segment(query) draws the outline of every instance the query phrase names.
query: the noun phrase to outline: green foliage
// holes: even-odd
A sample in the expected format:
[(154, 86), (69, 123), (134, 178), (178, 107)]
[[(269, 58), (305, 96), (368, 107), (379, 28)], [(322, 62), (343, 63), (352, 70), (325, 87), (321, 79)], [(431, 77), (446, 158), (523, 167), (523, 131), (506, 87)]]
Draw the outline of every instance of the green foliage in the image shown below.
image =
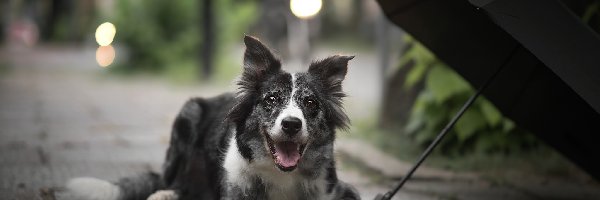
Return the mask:
[[(117, 28), (117, 33), (115, 37), (116, 43), (125, 47), (128, 53), (128, 61), (113, 69), (127, 72), (136, 71), (144, 71), (165, 73), (177, 79), (186, 79), (196, 77), (199, 73), (200, 64), (199, 59), (200, 48), (203, 42), (201, 39), (203, 32), (201, 28), (201, 1), (184, 1), (150, 0), (146, 1), (132, 0), (117, 0), (115, 24)], [(249, 1), (240, 2), (233, 0), (214, 1), (215, 34), (217, 38), (215, 45), (216, 62), (214, 68), (219, 73), (217, 67), (225, 58), (228, 45), (234, 41), (240, 41), (244, 32), (253, 21), (255, 13), (255, 2)]]
[(404, 55), (400, 61), (400, 67), (405, 65), (413, 59), (415, 65), (414, 69), (409, 72), (406, 79), (405, 86), (407, 88), (413, 87), (416, 83), (423, 79), (424, 74), (425, 75), (428, 68), (426, 65), (431, 64), (429, 61), (436, 61), (432, 54), (422, 45), (413, 45), (410, 50), (404, 53)]
[(129, 62), (114, 69), (133, 70), (138, 70), (163, 71), (171, 64), (180, 64), (186, 60), (190, 60), (196, 52), (196, 47), (200, 44), (198, 38), (199, 33), (196, 8), (198, 8), (196, 1), (167, 1), (161, 0), (143, 1), (119, 0), (117, 6), (117, 17), (115, 21), (117, 32), (115, 39), (117, 43), (123, 45), (127, 48), (129, 55)]
[[(473, 88), (462, 77), (440, 61), (422, 45), (410, 38), (406, 38), (407, 42), (413, 45), (404, 55), (400, 63), (414, 62), (414, 66), (408, 74), (405, 83), (408, 87), (402, 89), (408, 89), (420, 82), (425, 82), (425, 87), (420, 93), (414, 105), (405, 129), (406, 134), (423, 147), (429, 144), (452, 118), (466, 101), (474, 92)], [(451, 155), (456, 155), (474, 151), (481, 152), (502, 152), (507, 153), (532, 147), (537, 145), (537, 141), (528, 133), (516, 127), (510, 119), (504, 117), (496, 107), (484, 97), (480, 97), (463, 115), (443, 141), (438, 151)]]
[(434, 97), (436, 101), (440, 104), (450, 99), (456, 94), (465, 93), (469, 92), (470, 88), (469, 85), (450, 69), (441, 64), (437, 63), (432, 66), (427, 75), (426, 82), (426, 87), (431, 90)]
[(598, 15), (600, 12), (600, 3), (597, 1), (595, 1), (593, 2), (587, 6), (587, 7), (581, 18), (583, 22), (588, 23), (590, 22), (594, 15)]

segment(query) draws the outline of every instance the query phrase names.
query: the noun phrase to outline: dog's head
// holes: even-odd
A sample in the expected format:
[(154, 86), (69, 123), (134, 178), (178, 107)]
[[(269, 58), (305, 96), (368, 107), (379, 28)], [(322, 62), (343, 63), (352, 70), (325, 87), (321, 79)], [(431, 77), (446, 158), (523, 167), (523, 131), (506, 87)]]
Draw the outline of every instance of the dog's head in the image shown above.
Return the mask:
[(239, 88), (236, 105), (232, 108), (228, 116), (236, 125), (236, 141), (240, 152), (244, 158), (250, 161), (270, 159), (282, 171), (292, 171), (297, 168), (309, 168), (324, 164), (324, 160), (331, 159), (332, 146), (335, 136), (335, 128), (346, 128), (349, 120), (342, 107), (342, 82), (346, 74), (348, 61), (354, 56), (333, 56), (312, 63), (307, 72), (293, 73), (284, 72), (281, 68), (281, 63), (266, 46), (253, 37), (247, 36), (243, 39), (247, 48), (244, 54), (244, 69), (239, 83)]

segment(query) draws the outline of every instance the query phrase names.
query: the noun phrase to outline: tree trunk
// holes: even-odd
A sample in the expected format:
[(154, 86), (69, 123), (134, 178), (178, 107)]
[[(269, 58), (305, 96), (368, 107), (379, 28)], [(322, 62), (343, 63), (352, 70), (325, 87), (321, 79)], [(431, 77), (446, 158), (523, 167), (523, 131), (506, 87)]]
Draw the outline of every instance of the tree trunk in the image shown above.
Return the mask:
[(203, 0), (201, 6), (202, 14), (201, 25), (203, 32), (203, 39), (201, 51), (201, 74), (204, 80), (208, 80), (212, 77), (214, 61), (215, 50), (215, 45), (216, 37), (214, 33), (215, 25), (214, 26), (213, 0)]
[(420, 92), (424, 87), (424, 80), (417, 83), (411, 88), (405, 88), (405, 81), (408, 74), (414, 67), (414, 61), (411, 61), (401, 67), (387, 80), (383, 90), (383, 96), (381, 114), (379, 122), (379, 127), (389, 130), (396, 130), (404, 127), (410, 115), (413, 106)]

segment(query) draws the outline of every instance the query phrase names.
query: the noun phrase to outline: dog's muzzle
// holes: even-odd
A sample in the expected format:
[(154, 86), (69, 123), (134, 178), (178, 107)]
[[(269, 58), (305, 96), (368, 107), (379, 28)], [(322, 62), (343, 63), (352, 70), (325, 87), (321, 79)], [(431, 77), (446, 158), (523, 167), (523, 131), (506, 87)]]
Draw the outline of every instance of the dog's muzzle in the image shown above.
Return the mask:
[(285, 117), (281, 122), (281, 127), (280, 134), (274, 134), (277, 136), (272, 137), (267, 132), (265, 135), (267, 146), (277, 167), (281, 170), (286, 172), (293, 171), (298, 165), (302, 157), (303, 152), (306, 146), (306, 139), (301, 139), (302, 121), (295, 117)]

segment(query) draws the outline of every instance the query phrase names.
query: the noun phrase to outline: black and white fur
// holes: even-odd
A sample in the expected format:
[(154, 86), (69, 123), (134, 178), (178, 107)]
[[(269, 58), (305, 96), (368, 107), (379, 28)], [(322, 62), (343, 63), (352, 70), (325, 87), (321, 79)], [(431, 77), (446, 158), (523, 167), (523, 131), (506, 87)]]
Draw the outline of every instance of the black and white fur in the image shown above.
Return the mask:
[(266, 46), (253, 37), (246, 36), (244, 40), (246, 47), (243, 73), (239, 82), (239, 90), (237, 94), (225, 94), (212, 98), (193, 98), (186, 103), (175, 120), (162, 176), (150, 173), (136, 177), (123, 179), (114, 184), (93, 178), (76, 178), (66, 185), (76, 197), (87, 199), (270, 199), (360, 199), (355, 188), (337, 179), (333, 149), (336, 128), (347, 128), (348, 118), (342, 109), (342, 82), (346, 74), (348, 61), (354, 56), (334, 56), (312, 63), (307, 72), (289, 73), (281, 70), (281, 63)]

